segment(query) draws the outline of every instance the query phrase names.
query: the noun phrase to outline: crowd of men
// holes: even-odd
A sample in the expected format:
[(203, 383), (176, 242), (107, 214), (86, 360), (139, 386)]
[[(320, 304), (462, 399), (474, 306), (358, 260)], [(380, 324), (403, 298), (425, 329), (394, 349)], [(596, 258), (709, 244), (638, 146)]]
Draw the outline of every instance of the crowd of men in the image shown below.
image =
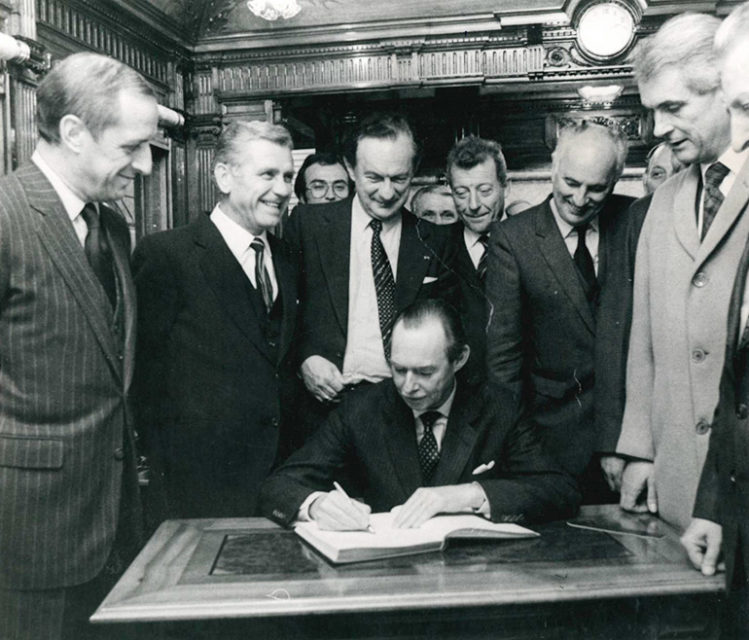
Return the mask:
[[(265, 515), (285, 525), (309, 518), (330, 529), (365, 529), (371, 512), (399, 507), (397, 526), (415, 527), (438, 513), (473, 512), (496, 521), (530, 522), (571, 516), (582, 503), (619, 502), (624, 510), (654, 512), (681, 529), (688, 558), (707, 575), (715, 572), (722, 552), (737, 638), (746, 633), (749, 616), (749, 286), (749, 4), (743, 4), (724, 21), (702, 14), (677, 15), (637, 46), (631, 59), (643, 106), (652, 110), (658, 139), (643, 179), (648, 195), (638, 201), (613, 193), (624, 167), (628, 140), (615, 123), (600, 117), (562, 123), (551, 161), (551, 189), (544, 202), (506, 216), (507, 165), (499, 143), (471, 136), (456, 142), (446, 159), (446, 184), (421, 188), (409, 202), (419, 146), (409, 123), (398, 114), (373, 114), (361, 120), (341, 156), (321, 152), (308, 157), (294, 182), (291, 135), (284, 127), (264, 122), (232, 122), (218, 137), (212, 168), (219, 199), (212, 212), (183, 227), (142, 238), (131, 257), (127, 225), (106, 203), (122, 198), (135, 177), (151, 172), (150, 141), (157, 129), (157, 101), (140, 75), (111, 58), (89, 53), (68, 56), (44, 78), (37, 92), (39, 142), (30, 162), (0, 181), (0, 638), (97, 638), (85, 620), (144, 541), (135, 455), (146, 454), (150, 468), (146, 515), (151, 526), (165, 518)], [(301, 204), (285, 216), (293, 189)]]

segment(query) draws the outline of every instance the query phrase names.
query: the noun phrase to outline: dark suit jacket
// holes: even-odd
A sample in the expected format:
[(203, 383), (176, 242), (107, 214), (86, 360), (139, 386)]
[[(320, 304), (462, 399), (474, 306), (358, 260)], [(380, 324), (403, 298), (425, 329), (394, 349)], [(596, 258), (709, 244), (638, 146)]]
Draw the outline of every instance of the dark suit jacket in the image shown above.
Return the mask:
[(28, 164), (0, 181), (0, 588), (45, 589), (80, 584), (99, 574), (112, 547), (120, 508), (121, 488), (129, 499), (123, 514), (123, 525), (137, 528), (139, 512), (131, 427), (126, 399), (130, 384), (134, 354), (135, 296), (129, 269), (129, 237), (126, 222), (111, 210), (101, 207), (101, 221), (112, 249), (118, 284), (118, 313), (123, 319), (123, 335), (113, 332), (113, 310), (87, 259), (67, 213), (52, 186), (34, 164)]
[(461, 222), (451, 226), (455, 235), (455, 241), (458, 248), (455, 261), (455, 271), (458, 277), (460, 292), (460, 298), (459, 311), (466, 334), (466, 338), (471, 350), (471, 355), (461, 374), (462, 378), (470, 384), (479, 384), (486, 380), (486, 334), (488, 318), (486, 297), (484, 290), (484, 283), (479, 277), (467, 249), (464, 238), (464, 226)]
[[(345, 399), (300, 451), (295, 452), (264, 484), (261, 491), (261, 512), (285, 525), (292, 522), (305, 498), (313, 491), (330, 491), (334, 479), (348, 478), (351, 495), (360, 496), (376, 513), (405, 502), (417, 488), (424, 485), (418, 461), (415, 420), (411, 411), (399, 396), (391, 379), (359, 390)], [(517, 405), (506, 391), (485, 387), (474, 388), (459, 385), (448, 421), (438, 465), (429, 485), (436, 486), (479, 481), (491, 505), (491, 518), (496, 521), (535, 521), (569, 516), (575, 509), (580, 499), (574, 481), (564, 473), (543, 453), (533, 427), (517, 420)], [(474, 477), (472, 470), (491, 461), (495, 462), (494, 468)]]
[(291, 252), (284, 242), (268, 234), (282, 307), (281, 331), (275, 348), (263, 330), (266, 313), (262, 301), (208, 216), (203, 216), (191, 225), (144, 238), (136, 249), (133, 264), (140, 308), (136, 377), (140, 428), (148, 454), (165, 482), (168, 515), (179, 517), (253, 516), (258, 486), (272, 468), (281, 441), (287, 441), (296, 389), (293, 349), (297, 302), (296, 271)]
[[(300, 252), (301, 269), (300, 294), (301, 313), (300, 362), (313, 355), (321, 355), (342, 369), (347, 337), (352, 200), (348, 199), (328, 204), (302, 205), (296, 207), (288, 222), (285, 238)], [(457, 281), (452, 267), (457, 247), (449, 230), (418, 219), (403, 208), (402, 215), (402, 228), (396, 277), (395, 303), (398, 312), (419, 298), (440, 296), (455, 303), (457, 294)]]
[(586, 468), (594, 451), (613, 452), (620, 425), (601, 425), (601, 429), (613, 429), (613, 433), (597, 430), (594, 421), (593, 381), (602, 378), (605, 400), (614, 388), (621, 397), (624, 378), (605, 379), (621, 369), (612, 367), (610, 360), (624, 344), (600, 343), (597, 336), (609, 334), (606, 324), (623, 322), (629, 306), (616, 303), (620, 296), (632, 296), (626, 291), (620, 291), (622, 262), (627, 249), (628, 227), (625, 216), (632, 198), (614, 195), (609, 197), (599, 216), (599, 255), (598, 278), (601, 290), (597, 304), (592, 306), (586, 299), (581, 280), (554, 219), (549, 200), (494, 226), (491, 237), (486, 291), (490, 307), (487, 349), (489, 378), (495, 382), (505, 385), (524, 398), (532, 419), (542, 430), (546, 444), (568, 471), (577, 475)]
[[(749, 245), (748, 241), (740, 261), (729, 306), (727, 342), (724, 367), (720, 384), (719, 403), (715, 412), (707, 457), (703, 468), (695, 502), (693, 516), (708, 519), (721, 524), (723, 528), (723, 556), (726, 566), (726, 581), (729, 589), (735, 586), (734, 577), (738, 547), (741, 543), (745, 575), (749, 576), (749, 460), (749, 342), (746, 335), (739, 336), (741, 306), (743, 299), (746, 279), (749, 272)], [(745, 193), (749, 193), (749, 184), (745, 183), (733, 187), (744, 189)]]

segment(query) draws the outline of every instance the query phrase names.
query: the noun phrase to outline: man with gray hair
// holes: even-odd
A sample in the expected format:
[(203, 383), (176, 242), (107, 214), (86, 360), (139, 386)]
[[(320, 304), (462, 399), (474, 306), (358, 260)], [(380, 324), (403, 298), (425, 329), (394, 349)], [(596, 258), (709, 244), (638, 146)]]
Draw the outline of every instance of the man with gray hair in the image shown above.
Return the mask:
[(37, 93), (37, 123), (41, 138), (30, 161), (0, 181), (0, 443), (0, 636), (5, 640), (89, 637), (86, 620), (111, 585), (111, 574), (116, 574), (140, 543), (140, 515), (131, 419), (127, 404), (134, 357), (135, 295), (129, 268), (130, 237), (125, 219), (103, 203), (118, 200), (127, 194), (137, 175), (149, 175), (152, 165), (149, 141), (157, 134), (158, 106), (150, 86), (139, 74), (118, 61), (94, 53), (73, 54), (56, 65), (40, 84)]
[(616, 488), (616, 463), (610, 459), (618, 434), (619, 421), (600, 419), (599, 412), (616, 413), (604, 404), (621, 402), (623, 383), (622, 353), (618, 341), (610, 339), (612, 327), (621, 326), (626, 307), (619, 283), (627, 235), (626, 210), (633, 199), (611, 194), (622, 172), (627, 151), (627, 139), (615, 123), (602, 119), (564, 122), (552, 158), (552, 194), (542, 203), (493, 227), (491, 238), (486, 292), (489, 304), (487, 359), (489, 379), (510, 388), (523, 398), (550, 451), (564, 468), (580, 479), (584, 502), (597, 502), (613, 500), (599, 466), (603, 465), (610, 488)]
[(184, 227), (145, 237), (136, 249), (133, 261), (139, 308), (136, 386), (139, 429), (154, 470), (154, 490), (163, 485), (168, 518), (253, 516), (259, 486), (276, 460), (288, 452), (281, 447), (293, 441), (290, 412), (297, 396), (293, 343), (297, 307), (296, 266), (289, 246), (269, 232), (280, 222), (293, 188), (292, 138), (284, 127), (264, 122), (234, 121), (220, 134), (214, 154), (213, 177), (221, 198), (211, 213)]
[(682, 170), (685, 166), (675, 155), (668, 143), (664, 142), (663, 141), (651, 148), (646, 157), (646, 168), (643, 174), (643, 184), (646, 194), (651, 194), (664, 182), (673, 175)]
[(449, 225), (457, 222), (458, 218), (450, 189), (446, 185), (440, 184), (422, 186), (413, 195), (411, 201), (411, 209), (417, 217), (437, 225)]
[(731, 287), (749, 229), (749, 216), (744, 214), (749, 197), (743, 185), (747, 179), (746, 152), (739, 153), (729, 148), (729, 117), (719, 91), (719, 70), (712, 43), (720, 20), (704, 14), (682, 14), (667, 21), (655, 35), (639, 44), (632, 59), (642, 104), (654, 112), (654, 134), (668, 143), (678, 160), (691, 165), (655, 190), (643, 225), (636, 254), (632, 326), (627, 367), (626, 406), (617, 451), (628, 459), (622, 480), (621, 505), (626, 510), (660, 512), (661, 517), (681, 528), (688, 525), (700, 474), (705, 459), (725, 354), (726, 324)]

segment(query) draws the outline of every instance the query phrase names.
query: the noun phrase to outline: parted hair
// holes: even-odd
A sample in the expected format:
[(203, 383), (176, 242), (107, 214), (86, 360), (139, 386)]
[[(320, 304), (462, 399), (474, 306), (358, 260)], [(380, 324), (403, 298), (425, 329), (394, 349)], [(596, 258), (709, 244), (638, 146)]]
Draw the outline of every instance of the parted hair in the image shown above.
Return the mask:
[(718, 18), (706, 14), (690, 12), (678, 15), (665, 22), (655, 34), (639, 42), (630, 57), (635, 78), (638, 84), (647, 82), (667, 67), (673, 67), (683, 71), (685, 81), (690, 89), (699, 93), (709, 93), (717, 90), (720, 83), (717, 60), (713, 45), (716, 33), (721, 22)]
[(447, 185), (441, 184), (430, 184), (419, 188), (413, 195), (411, 201), (411, 209), (415, 210), (419, 201), (428, 194), (434, 194), (443, 195), (448, 197), (452, 197), (451, 190)]
[(212, 174), (217, 164), (238, 165), (243, 146), (250, 142), (257, 140), (266, 140), (289, 149), (293, 150), (293, 143), (291, 134), (284, 126), (262, 121), (235, 120), (225, 127), (219, 136), (214, 151), (212, 166)]
[(118, 102), (121, 91), (131, 91), (137, 94), (156, 98), (152, 88), (140, 74), (130, 67), (110, 57), (94, 53), (76, 53), (67, 57), (54, 66), (39, 84), (37, 91), (37, 127), (40, 135), (45, 141), (55, 144), (60, 142), (59, 125), (62, 118), (67, 115), (74, 115), (80, 118), (95, 139), (107, 128), (119, 120), (120, 112)]
[(498, 142), (469, 135), (457, 142), (447, 155), (446, 174), (448, 181), (452, 182), (452, 168), (456, 167), (460, 169), (470, 169), (482, 163), (488, 158), (493, 158), (498, 181), (502, 187), (507, 187), (507, 167), (501, 146)]
[(440, 321), (448, 341), (447, 353), (448, 359), (452, 362), (459, 360), (467, 344), (464, 327), (457, 310), (451, 305), (438, 297), (418, 300), (404, 309), (397, 315), (393, 324), (393, 329), (401, 323), (408, 328), (420, 327), (427, 319), (434, 318)]
[(578, 137), (589, 133), (601, 135), (610, 141), (615, 148), (616, 158), (615, 170), (617, 179), (622, 175), (628, 151), (628, 142), (626, 134), (615, 121), (602, 117), (571, 119), (564, 119), (560, 124), (555, 150), (552, 155), (552, 159), (558, 159), (561, 150), (567, 145), (573, 144)]
[(732, 45), (737, 43), (741, 38), (746, 39), (749, 37), (749, 2), (746, 2), (736, 7), (721, 24), (716, 33), (714, 42), (716, 54), (719, 58), (723, 57), (730, 49)]
[(352, 168), (356, 166), (356, 158), (359, 142), (365, 138), (371, 138), (395, 140), (401, 135), (405, 136), (410, 139), (413, 149), (413, 161), (412, 166), (414, 171), (418, 165), (420, 151), (409, 122), (403, 115), (397, 113), (375, 112), (361, 120), (358, 127), (348, 139), (345, 145), (344, 152), (345, 159)]

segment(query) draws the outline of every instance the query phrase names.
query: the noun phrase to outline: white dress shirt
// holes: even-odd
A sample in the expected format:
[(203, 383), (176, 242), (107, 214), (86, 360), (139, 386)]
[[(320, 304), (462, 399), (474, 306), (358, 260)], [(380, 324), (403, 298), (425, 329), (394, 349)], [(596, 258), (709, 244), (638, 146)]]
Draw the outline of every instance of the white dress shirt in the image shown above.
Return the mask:
[[(371, 260), (372, 229), (370, 223), (372, 219), (363, 208), (357, 196), (352, 201), (352, 212), (350, 244), (349, 289), (347, 339), (342, 372), (346, 384), (355, 384), (364, 380), (376, 382), (391, 376), (385, 356), (380, 327), (376, 292)], [(397, 282), (397, 268), (402, 226), (401, 214), (397, 213), (388, 220), (383, 220), (380, 237), (394, 277)]]
[[(571, 225), (560, 216), (553, 198), (551, 198), (550, 205), (557, 225), (570, 255), (573, 259), (577, 248), (578, 238), (577, 228)], [(599, 224), (597, 216), (588, 222), (588, 228), (585, 237), (585, 244), (592, 258), (596, 275), (598, 274), (598, 268), (599, 258), (598, 254), (599, 242)]]
[(51, 184), (61, 201), (67, 214), (71, 221), (76, 234), (82, 246), (85, 246), (85, 240), (88, 232), (88, 228), (86, 222), (80, 214), (86, 203), (78, 196), (73, 191), (43, 158), (37, 149), (35, 150), (30, 160), (36, 165)]
[(227, 246), (238, 262), (254, 288), (258, 289), (255, 276), (256, 258), (256, 251), (249, 246), (255, 238), (261, 239), (265, 246), (263, 254), (263, 261), (271, 282), (274, 301), (278, 296), (278, 286), (273, 265), (271, 249), (265, 231), (257, 237), (230, 218), (216, 205), (210, 216), (211, 222), (215, 225), (225, 242)]
[(464, 233), (463, 233), (465, 245), (472, 262), (475, 269), (477, 269), (479, 262), (487, 249), (480, 240), (480, 235), (466, 226), (464, 226)]

